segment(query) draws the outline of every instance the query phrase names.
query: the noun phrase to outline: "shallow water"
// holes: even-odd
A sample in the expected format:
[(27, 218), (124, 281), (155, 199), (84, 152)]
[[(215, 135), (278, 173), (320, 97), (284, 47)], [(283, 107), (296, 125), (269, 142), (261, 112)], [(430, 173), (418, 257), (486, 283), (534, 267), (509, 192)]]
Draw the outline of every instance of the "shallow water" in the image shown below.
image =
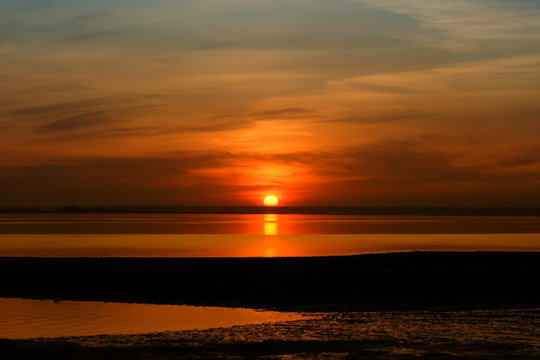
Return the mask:
[(299, 314), (236, 308), (208, 307), (177, 305), (163, 305), (76, 301), (33, 300), (12, 298), (0, 298), (0, 338), (18, 339), (23, 338), (46, 337), (81, 336), (105, 334), (129, 334), (184, 330), (191, 329), (206, 329), (218, 327), (228, 327), (236, 325), (256, 324), (296, 320), (306, 318)]
[[(177, 359), (233, 359), (246, 358), (269, 359), (374, 359), (378, 360), (399, 359), (473, 359), (478, 360), (507, 359), (540, 359), (540, 309), (489, 309), (491, 310), (354, 312), (321, 314), (311, 319), (295, 321), (240, 326), (232, 328), (215, 328), (204, 330), (131, 335), (101, 336), (78, 338), (39, 340), (25, 342), (21, 345), (49, 345), (48, 350), (55, 350), (65, 358), (70, 358), (65, 354), (66, 344), (83, 345), (87, 350), (97, 349), (104, 355), (103, 349), (111, 350), (109, 358), (122, 359), (132, 358), (129, 348), (136, 348), (141, 358), (152, 359), (164, 359), (173, 351)], [(78, 358), (81, 353), (74, 353), (71, 358)]]
[(75, 215), (57, 214), (2, 214), (0, 218), (0, 256), (97, 257), (101, 256), (174, 257), (247, 257), (352, 255), (356, 254), (423, 250), (430, 251), (540, 251), (540, 217), (498, 216), (373, 216), (349, 215), (241, 214), (79, 214)]

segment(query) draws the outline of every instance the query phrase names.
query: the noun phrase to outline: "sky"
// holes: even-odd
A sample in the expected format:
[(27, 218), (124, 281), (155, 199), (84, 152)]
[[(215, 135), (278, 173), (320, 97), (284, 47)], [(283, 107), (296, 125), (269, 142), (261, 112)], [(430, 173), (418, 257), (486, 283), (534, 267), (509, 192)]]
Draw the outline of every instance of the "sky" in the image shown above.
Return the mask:
[(127, 205), (261, 205), (264, 197), (273, 193), (283, 206), (540, 206), (540, 0), (267, 0), (1, 0), (0, 11), (0, 206)]

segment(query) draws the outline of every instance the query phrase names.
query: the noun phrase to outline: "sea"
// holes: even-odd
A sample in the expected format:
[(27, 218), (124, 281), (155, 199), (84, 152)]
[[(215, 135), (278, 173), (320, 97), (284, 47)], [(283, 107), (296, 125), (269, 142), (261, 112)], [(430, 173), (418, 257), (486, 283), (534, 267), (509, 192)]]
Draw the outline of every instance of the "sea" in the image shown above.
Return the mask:
[(0, 256), (61, 257), (284, 257), (349, 255), (411, 251), (540, 251), (540, 216), (437, 216), (415, 215), (337, 215), (303, 214), (0, 214)]

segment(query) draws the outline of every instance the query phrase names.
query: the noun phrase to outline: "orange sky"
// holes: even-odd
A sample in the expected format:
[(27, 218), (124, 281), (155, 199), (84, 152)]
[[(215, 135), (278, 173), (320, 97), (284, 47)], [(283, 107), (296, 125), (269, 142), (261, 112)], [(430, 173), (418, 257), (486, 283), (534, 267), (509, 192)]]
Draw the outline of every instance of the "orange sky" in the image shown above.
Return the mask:
[(265, 195), (273, 192), (284, 206), (423, 206), (540, 206), (540, 5), (533, 1), (483, 0), (420, 0), (412, 3), (404, 0), (311, 0), (299, 2), (262, 0), (138, 1), (59, 1), (47, 2), (5, 0), (0, 6), (0, 206), (60, 205), (260, 205)]

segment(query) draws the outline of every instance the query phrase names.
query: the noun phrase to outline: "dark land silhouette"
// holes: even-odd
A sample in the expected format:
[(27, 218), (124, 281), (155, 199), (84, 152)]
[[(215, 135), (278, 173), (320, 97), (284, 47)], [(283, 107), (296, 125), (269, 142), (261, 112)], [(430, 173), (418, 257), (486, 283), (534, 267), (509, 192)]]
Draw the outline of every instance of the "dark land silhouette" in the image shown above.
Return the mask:
[(539, 355), (536, 339), (540, 300), (537, 283), (540, 273), (540, 252), (412, 252), (350, 256), (291, 258), (0, 258), (0, 270), (3, 275), (0, 296), (62, 300), (86, 300), (229, 306), (302, 311), (325, 311), (312, 320), (166, 333), (48, 339), (0, 340), (0, 353), (8, 358), (69, 359), (274, 359), (284, 356), (305, 359), (475, 359), (536, 359)]
[(4, 274), (0, 292), (0, 296), (42, 299), (61, 299), (229, 306), (289, 310), (313, 311), (440, 308), (516, 306), (540, 306), (540, 296), (537, 284), (540, 273), (540, 253), (508, 252), (412, 252), (350, 256), (292, 258), (0, 258), (0, 272)]

